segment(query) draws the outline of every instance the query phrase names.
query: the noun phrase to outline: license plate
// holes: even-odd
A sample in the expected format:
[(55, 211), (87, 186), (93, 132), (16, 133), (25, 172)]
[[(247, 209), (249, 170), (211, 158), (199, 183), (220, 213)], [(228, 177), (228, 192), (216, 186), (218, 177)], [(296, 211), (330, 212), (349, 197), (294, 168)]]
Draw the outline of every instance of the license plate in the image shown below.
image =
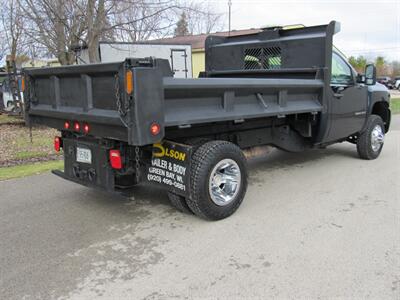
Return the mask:
[(77, 151), (76, 160), (78, 162), (91, 164), (92, 162), (92, 156), (91, 151), (90, 149), (77, 147)]

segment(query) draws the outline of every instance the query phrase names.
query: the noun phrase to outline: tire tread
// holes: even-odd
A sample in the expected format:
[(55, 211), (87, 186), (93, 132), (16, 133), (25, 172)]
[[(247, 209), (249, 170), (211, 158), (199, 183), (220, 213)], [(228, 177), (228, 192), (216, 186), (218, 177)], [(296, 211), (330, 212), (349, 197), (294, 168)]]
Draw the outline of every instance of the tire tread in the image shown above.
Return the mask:
[[(227, 141), (211, 141), (200, 146), (194, 153), (192, 157), (191, 178), (190, 182), (191, 186), (191, 193), (190, 197), (186, 199), (188, 205), (195, 215), (205, 219), (213, 220), (217, 220), (225, 218), (232, 214), (240, 205), (243, 199), (243, 197), (234, 203), (235, 205), (228, 211), (221, 210), (219, 212), (215, 210), (212, 211), (200, 206), (202, 200), (200, 195), (202, 186), (204, 184), (204, 180), (209, 180), (204, 178), (204, 174), (206, 173), (209, 166), (209, 161), (213, 158), (213, 154), (217, 153), (223, 149), (228, 153), (238, 153), (238, 148), (243, 162), (246, 162), (244, 155), (236, 145)], [(245, 181), (242, 185), (242, 194), (245, 194), (247, 186), (247, 175), (246, 170), (240, 170), (245, 173)]]
[(371, 140), (370, 135), (375, 125), (380, 124), (383, 130), (385, 129), (383, 121), (380, 116), (376, 115), (371, 115), (368, 119), (365, 127), (365, 131), (358, 137), (357, 144), (357, 151), (359, 156), (363, 159), (370, 160), (374, 159), (378, 157), (383, 147), (383, 144), (379, 152), (375, 153), (371, 148)]
[(185, 197), (176, 194), (171, 192), (168, 192), (168, 197), (171, 204), (174, 207), (179, 211), (185, 213), (189, 214), (193, 214), (186, 201)]

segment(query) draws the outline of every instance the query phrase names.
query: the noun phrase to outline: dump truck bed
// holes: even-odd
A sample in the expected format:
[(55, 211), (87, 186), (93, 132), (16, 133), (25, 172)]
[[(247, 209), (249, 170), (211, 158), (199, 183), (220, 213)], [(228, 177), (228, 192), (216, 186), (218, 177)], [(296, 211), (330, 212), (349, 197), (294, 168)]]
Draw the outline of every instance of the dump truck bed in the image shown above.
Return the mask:
[(323, 81), (316, 79), (311, 80), (299, 79), (271, 79), (249, 78), (212, 78), (184, 79), (164, 78), (165, 120), (166, 126), (174, 126), (237, 120), (242, 119), (248, 119), (304, 113), (316, 113), (322, 110), (319, 96), (323, 87)]
[[(165, 128), (174, 127), (188, 128), (198, 124), (212, 124), (220, 122), (238, 121), (303, 114), (317, 114), (321, 112), (314, 142), (322, 142), (329, 127), (328, 113), (329, 107), (327, 92), (329, 87), (332, 55), (332, 35), (339, 30), (339, 24), (335, 22), (325, 25), (287, 30), (277, 28), (239, 37), (227, 37), (209, 36), (206, 41), (206, 69), (201, 78), (193, 79), (174, 78), (168, 60), (151, 58), (130, 58), (118, 63), (85, 65), (25, 70), (26, 87), (25, 96), (27, 106), (26, 113), (28, 122), (44, 124), (62, 130), (65, 120), (91, 123), (92, 134), (97, 137), (121, 140), (137, 146), (147, 145), (162, 140), (165, 135)], [(156, 135), (150, 133), (150, 129), (154, 124), (161, 129)], [(127, 91), (127, 85), (132, 86), (133, 91)]]
[[(43, 124), (62, 130), (65, 121), (88, 122), (91, 126), (91, 133), (95, 136), (126, 141), (133, 145), (142, 145), (151, 143), (156, 140), (149, 134), (148, 129), (152, 122), (160, 124), (162, 128), (176, 126), (188, 126), (199, 124), (305, 113), (316, 113), (322, 110), (320, 99), (324, 81), (317, 79), (220, 78), (177, 79), (172, 77), (167, 62), (160, 60), (142, 60), (146, 63), (139, 64), (140, 59), (130, 59), (119, 63), (85, 65), (25, 70), (27, 88), (25, 92), (27, 103), (26, 113), (28, 122)], [(131, 96), (124, 90), (126, 71), (132, 71), (134, 91)]]

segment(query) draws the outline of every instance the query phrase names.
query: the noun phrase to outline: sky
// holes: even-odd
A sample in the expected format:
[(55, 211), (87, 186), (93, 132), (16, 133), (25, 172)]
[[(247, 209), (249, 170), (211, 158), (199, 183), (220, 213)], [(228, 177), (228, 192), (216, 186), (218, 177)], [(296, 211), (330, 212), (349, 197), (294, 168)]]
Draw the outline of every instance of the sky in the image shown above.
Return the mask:
[[(364, 55), (370, 58), (380, 55), (384, 56), (387, 60), (400, 60), (400, 0), (346, 0), (304, 0), (296, 1), (285, 0), (281, 1), (275, 0), (232, 0), (232, 29), (257, 28), (270, 25), (304, 24), (305, 26), (326, 24), (333, 20), (340, 21), (342, 31), (334, 36), (334, 44), (348, 56)], [(224, 13), (228, 11), (228, 0), (215, 0), (210, 2), (219, 10)], [(225, 28), (228, 29), (228, 14), (226, 14)]]

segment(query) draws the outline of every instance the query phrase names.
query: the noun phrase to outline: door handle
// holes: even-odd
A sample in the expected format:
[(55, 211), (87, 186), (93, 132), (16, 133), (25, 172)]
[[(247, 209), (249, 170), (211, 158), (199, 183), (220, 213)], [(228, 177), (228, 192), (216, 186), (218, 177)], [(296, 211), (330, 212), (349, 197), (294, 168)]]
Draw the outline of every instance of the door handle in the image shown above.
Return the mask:
[(334, 93), (334, 97), (338, 99), (341, 99), (344, 95), (340, 93)]

